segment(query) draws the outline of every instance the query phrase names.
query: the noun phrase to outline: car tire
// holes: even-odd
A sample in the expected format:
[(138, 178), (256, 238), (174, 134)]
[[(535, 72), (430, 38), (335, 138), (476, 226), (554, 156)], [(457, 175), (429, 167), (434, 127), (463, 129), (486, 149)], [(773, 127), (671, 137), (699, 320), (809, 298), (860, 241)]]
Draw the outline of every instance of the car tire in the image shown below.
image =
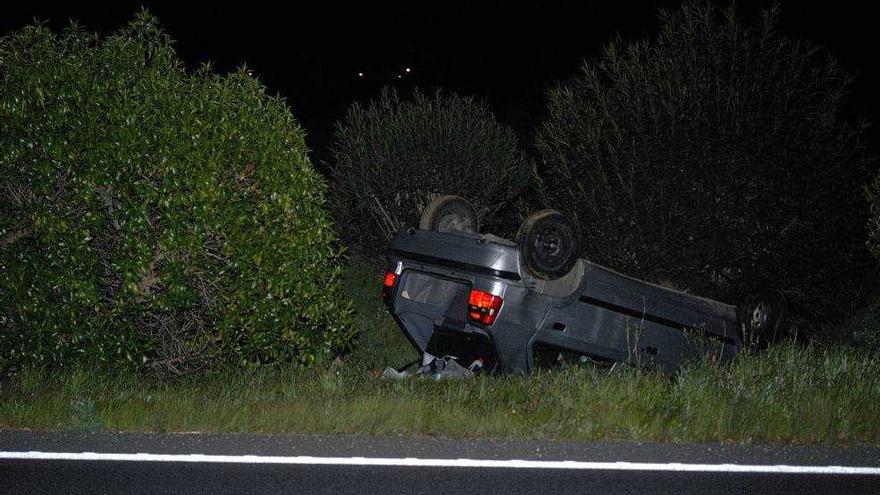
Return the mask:
[(543, 280), (554, 280), (564, 276), (573, 268), (578, 259), (579, 251), (578, 233), (572, 222), (561, 213), (555, 210), (542, 210), (531, 215), (525, 219), (518, 232), (517, 239), (522, 266), (530, 275)]
[(424, 230), (453, 233), (462, 233), (477, 234), (479, 230), (478, 220), (474, 207), (466, 200), (456, 195), (443, 195), (432, 200), (423, 210), (419, 224), (419, 229)]
[(778, 342), (783, 336), (779, 326), (784, 312), (784, 301), (780, 293), (772, 291), (763, 291), (751, 295), (740, 308), (740, 326), (743, 345), (752, 349), (762, 348)]

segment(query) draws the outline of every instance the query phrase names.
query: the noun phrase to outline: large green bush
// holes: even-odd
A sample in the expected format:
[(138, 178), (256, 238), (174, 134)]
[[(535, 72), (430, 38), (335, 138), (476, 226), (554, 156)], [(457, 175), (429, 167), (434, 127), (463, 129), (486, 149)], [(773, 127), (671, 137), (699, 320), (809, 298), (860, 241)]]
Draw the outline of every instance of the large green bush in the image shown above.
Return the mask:
[(58, 36), (42, 26), (28, 27), (0, 39), (0, 212), (0, 365), (56, 365), (76, 361), (143, 366), (179, 372), (217, 363), (310, 362), (347, 344), (351, 337), (349, 306), (338, 287), (338, 251), (324, 203), (325, 185), (309, 163), (302, 131), (281, 99), (267, 96), (262, 85), (242, 71), (225, 76), (211, 74), (208, 67), (189, 75), (177, 60), (170, 41), (148, 14), (141, 14), (117, 33), (104, 39), (73, 27)]
[(632, 274), (666, 280), (699, 293), (734, 302), (756, 290), (777, 289), (783, 291), (795, 316), (835, 317), (853, 309), (877, 278), (864, 248), (865, 203), (861, 192), (874, 161), (861, 142), (862, 129), (850, 126), (839, 118), (851, 80), (832, 60), (811, 44), (785, 38), (776, 29), (776, 11), (765, 12), (758, 26), (744, 26), (734, 12), (705, 4), (685, 4), (679, 11), (661, 13), (662, 29), (656, 40), (628, 43), (612, 41), (597, 62), (585, 63), (580, 74), (549, 92), (549, 115), (536, 140), (544, 163), (540, 169), (541, 195), (548, 206), (566, 209), (580, 220), (585, 256)]
[(528, 182), (529, 164), (519, 149), (515, 133), (495, 120), (487, 106), (470, 98), (438, 91), (431, 95), (415, 91), (410, 99), (402, 98), (395, 90), (384, 90), (380, 98), (366, 105), (354, 104), (337, 127), (332, 152), (333, 157), (331, 186), (332, 200), (344, 238), (355, 251), (377, 259), (399, 227), (417, 224), (422, 208), (436, 196), (447, 193), (461, 196), (474, 203), (483, 230), (507, 233), (514, 228), (516, 213), (509, 207)]

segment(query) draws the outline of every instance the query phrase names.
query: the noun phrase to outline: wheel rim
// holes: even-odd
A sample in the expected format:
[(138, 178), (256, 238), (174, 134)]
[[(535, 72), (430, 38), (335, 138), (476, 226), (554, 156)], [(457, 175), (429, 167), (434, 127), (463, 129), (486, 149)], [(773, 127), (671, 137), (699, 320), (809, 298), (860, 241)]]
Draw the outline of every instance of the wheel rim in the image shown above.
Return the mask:
[(565, 250), (566, 242), (564, 234), (556, 230), (549, 230), (536, 233), (533, 244), (534, 252), (534, 258), (538, 265), (549, 270), (555, 270), (568, 253)]
[(537, 241), (539, 251), (542, 255), (551, 257), (559, 255), (559, 237), (554, 231), (546, 235), (539, 235)]
[(766, 303), (761, 302), (754, 306), (751, 316), (751, 327), (755, 330), (762, 331), (767, 329), (769, 318), (769, 310)]
[(442, 232), (473, 232), (474, 230), (473, 225), (470, 219), (457, 213), (449, 213), (440, 217), (436, 230)]
[(560, 250), (560, 241), (556, 232), (551, 232), (546, 234), (539, 234), (536, 238), (535, 246), (539, 255), (539, 256), (552, 258), (558, 255)]

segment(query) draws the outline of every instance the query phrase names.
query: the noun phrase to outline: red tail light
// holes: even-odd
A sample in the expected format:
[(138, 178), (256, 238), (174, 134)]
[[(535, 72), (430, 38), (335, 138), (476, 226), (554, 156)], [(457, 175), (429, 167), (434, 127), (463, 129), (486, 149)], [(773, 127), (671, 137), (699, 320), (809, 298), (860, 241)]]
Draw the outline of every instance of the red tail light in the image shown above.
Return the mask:
[(385, 272), (383, 279), (383, 284), (381, 293), (383, 299), (388, 300), (390, 297), (397, 278), (397, 274), (391, 271), (387, 271), (389, 272)]
[(469, 296), (468, 318), (472, 320), (487, 325), (492, 325), (495, 320), (504, 300), (500, 297), (480, 290), (472, 289)]

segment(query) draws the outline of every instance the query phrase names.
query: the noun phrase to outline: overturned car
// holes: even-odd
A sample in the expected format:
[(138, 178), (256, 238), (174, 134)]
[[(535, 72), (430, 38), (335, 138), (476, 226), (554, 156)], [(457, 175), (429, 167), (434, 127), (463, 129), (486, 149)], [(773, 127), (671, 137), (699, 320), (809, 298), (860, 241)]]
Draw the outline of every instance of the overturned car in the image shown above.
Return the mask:
[(387, 251), (388, 267), (383, 279), (382, 295), (396, 322), (422, 356), (451, 356), (468, 367), (477, 362), (483, 369), (509, 373), (525, 373), (535, 368), (537, 351), (574, 354), (595, 362), (622, 363), (672, 372), (690, 357), (709, 355), (723, 361), (731, 360), (744, 345), (743, 335), (765, 333), (779, 321), (779, 303), (755, 298), (741, 308), (642, 281), (578, 258), (577, 234), (572, 224), (558, 211), (546, 210), (532, 214), (523, 222), (515, 242), (488, 234), (480, 236), (475, 212), (468, 202), (456, 196), (440, 196), (424, 209), (418, 228), (404, 228), (397, 232)]

